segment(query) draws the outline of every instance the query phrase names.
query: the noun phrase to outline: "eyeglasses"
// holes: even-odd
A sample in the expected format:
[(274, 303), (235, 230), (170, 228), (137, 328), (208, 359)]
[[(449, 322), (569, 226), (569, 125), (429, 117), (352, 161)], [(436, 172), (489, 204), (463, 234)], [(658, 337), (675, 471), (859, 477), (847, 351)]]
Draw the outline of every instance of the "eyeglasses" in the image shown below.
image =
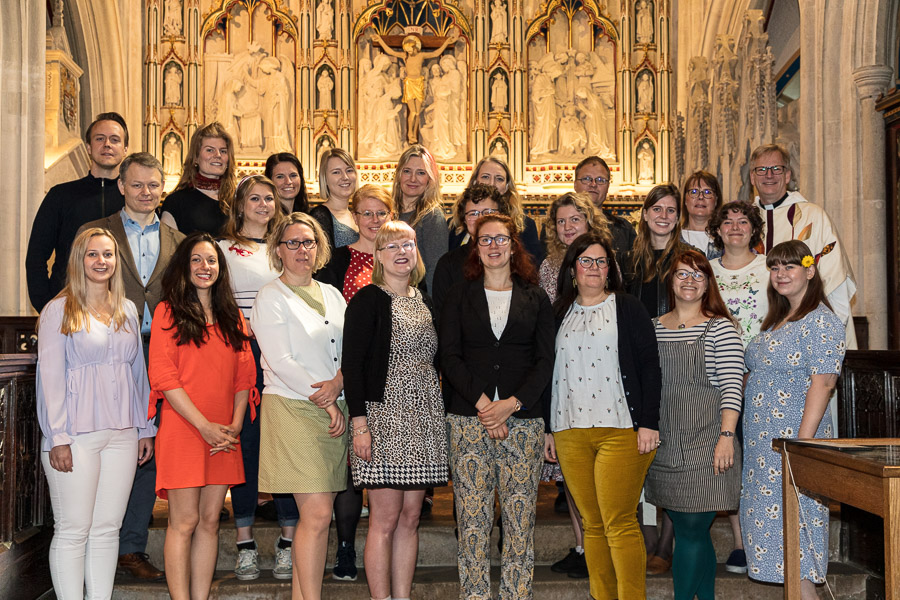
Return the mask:
[(492, 236), (485, 235), (477, 237), (477, 245), (485, 247), (490, 246), (492, 243), (498, 247), (503, 247), (508, 245), (511, 241), (511, 237), (507, 235), (502, 235)]
[(713, 190), (709, 189), (688, 189), (688, 195), (692, 197), (698, 197), (702, 195), (706, 198), (711, 198), (714, 194)]
[(595, 266), (599, 269), (604, 269), (609, 268), (609, 261), (607, 257), (601, 257), (595, 258), (583, 256), (576, 259), (577, 263), (584, 269), (589, 269)]
[(703, 272), (695, 271), (691, 271), (680, 269), (681, 270), (676, 270), (674, 274), (677, 279), (682, 280), (686, 280), (691, 277), (693, 280), (698, 282), (706, 280), (706, 276)]
[(382, 210), (376, 211), (365, 210), (366, 211), (358, 211), (354, 213), (363, 218), (369, 219), (374, 218), (378, 220), (382, 220), (386, 218), (390, 213), (387, 211)]
[(416, 244), (413, 240), (409, 240), (399, 244), (395, 243), (390, 243), (378, 249), (392, 253), (398, 253), (402, 249), (403, 251), (411, 253), (416, 250)]
[(567, 222), (574, 226), (577, 226), (585, 222), (585, 218), (580, 215), (573, 215), (567, 219), (563, 218), (559, 218), (555, 221), (557, 226), (564, 226)]
[(780, 175), (785, 171), (786, 167), (784, 165), (766, 166), (753, 167), (753, 172), (759, 176), (765, 176), (768, 171), (774, 176)]
[(294, 251), (300, 248), (301, 244), (306, 250), (311, 250), (316, 248), (317, 244), (316, 240), (312, 239), (300, 240), (293, 239), (291, 240), (285, 240), (278, 243), (283, 244), (290, 250)]
[(607, 178), (601, 177), (597, 177), (583, 176), (576, 180), (584, 185), (589, 185), (593, 183), (597, 185), (601, 185), (608, 184), (610, 180)]
[(465, 218), (468, 220), (472, 220), (480, 218), (482, 216), (486, 216), (490, 215), (499, 214), (500, 211), (496, 209), (484, 208), (486, 209), (479, 210), (475, 209), (465, 212)]

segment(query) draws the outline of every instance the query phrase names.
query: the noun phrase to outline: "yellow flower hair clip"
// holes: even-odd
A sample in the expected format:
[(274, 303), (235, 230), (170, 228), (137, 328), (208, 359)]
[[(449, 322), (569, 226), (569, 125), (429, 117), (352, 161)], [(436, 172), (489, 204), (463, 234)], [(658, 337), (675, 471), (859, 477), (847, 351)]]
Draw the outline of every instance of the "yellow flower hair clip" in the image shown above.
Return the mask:
[(815, 259), (810, 255), (805, 255), (801, 260), (801, 265), (806, 268), (814, 266), (815, 262)]

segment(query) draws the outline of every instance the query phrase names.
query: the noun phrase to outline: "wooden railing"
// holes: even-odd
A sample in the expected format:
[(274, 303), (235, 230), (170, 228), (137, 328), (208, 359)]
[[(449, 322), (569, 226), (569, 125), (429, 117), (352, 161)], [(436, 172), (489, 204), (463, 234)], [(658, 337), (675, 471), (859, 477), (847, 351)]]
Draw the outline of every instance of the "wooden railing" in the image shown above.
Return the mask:
[(53, 522), (45, 479), (40, 462), (40, 431), (37, 420), (36, 403), (35, 368), (36, 356), (32, 354), (0, 354), (0, 596), (5, 598), (26, 599), (36, 598), (51, 588), (47, 558)]
[[(841, 437), (858, 438), (900, 438), (900, 351), (860, 351), (847, 352), (838, 386), (839, 402), (839, 429)], [(884, 598), (884, 587), (883, 519), (874, 515), (847, 505), (841, 505), (841, 554), (845, 561), (867, 569), (878, 576), (870, 579), (870, 598)]]

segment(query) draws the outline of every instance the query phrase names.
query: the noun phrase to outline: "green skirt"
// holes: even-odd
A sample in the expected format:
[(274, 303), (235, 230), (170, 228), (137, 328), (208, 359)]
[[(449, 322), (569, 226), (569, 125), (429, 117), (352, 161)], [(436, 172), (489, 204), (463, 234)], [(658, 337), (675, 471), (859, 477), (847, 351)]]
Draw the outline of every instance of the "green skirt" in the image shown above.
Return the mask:
[[(330, 418), (326, 411), (307, 400), (291, 399), (272, 394), (263, 394), (261, 404), (259, 471), (259, 491), (271, 493), (318, 493), (344, 491), (347, 486), (347, 432), (333, 439), (328, 432)], [(347, 410), (342, 398), (337, 404), (347, 418)]]

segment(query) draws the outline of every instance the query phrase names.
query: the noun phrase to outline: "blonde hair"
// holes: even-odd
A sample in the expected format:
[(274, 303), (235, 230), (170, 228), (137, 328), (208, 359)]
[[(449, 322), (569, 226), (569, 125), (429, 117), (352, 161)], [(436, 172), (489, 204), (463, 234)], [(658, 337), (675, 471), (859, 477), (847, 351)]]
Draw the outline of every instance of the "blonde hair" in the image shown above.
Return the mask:
[(219, 122), (213, 122), (195, 131), (191, 138), (188, 152), (183, 165), (183, 171), (180, 179), (173, 191), (194, 187), (196, 177), (199, 173), (198, 163), (200, 152), (204, 139), (221, 139), (225, 142), (228, 155), (225, 173), (221, 176), (217, 197), (221, 212), (226, 215), (230, 214), (230, 209), (236, 186), (235, 176), (236, 172), (236, 163), (233, 140), (230, 135)]
[(509, 207), (509, 215), (512, 219), (519, 233), (525, 230), (525, 215), (520, 197), (510, 170), (507, 164), (499, 158), (490, 155), (481, 159), (475, 166), (466, 187), (470, 187), (475, 183), (479, 183), (478, 178), (478, 174), (482, 166), (487, 163), (491, 163), (497, 165), (503, 169), (507, 179), (507, 190), (502, 193)]
[(561, 207), (568, 206), (575, 208), (585, 219), (587, 223), (587, 232), (595, 232), (604, 237), (611, 239), (608, 221), (601, 211), (597, 209), (587, 194), (575, 192), (569, 192), (555, 198), (549, 207), (544, 228), (548, 253), (549, 257), (555, 260), (561, 261), (568, 247), (559, 239), (556, 226), (557, 213)]
[[(378, 259), (377, 251), (392, 241), (404, 238), (410, 238), (415, 241), (416, 235), (412, 227), (404, 222), (399, 221), (389, 221), (382, 225), (376, 235), (375, 242), (376, 251), (372, 276), (372, 282), (377, 285), (385, 285), (383, 264)], [(424, 278), (426, 269), (417, 245), (416, 249), (417, 263), (410, 275), (409, 284), (415, 286)]]
[(407, 163), (413, 158), (418, 157), (425, 163), (429, 184), (421, 196), (416, 201), (413, 218), (410, 223), (412, 227), (416, 226), (423, 216), (431, 212), (436, 208), (441, 209), (442, 205), (442, 198), (440, 188), (440, 181), (437, 164), (432, 154), (423, 146), (417, 144), (407, 148), (400, 157), (395, 171), (392, 192), (392, 198), (398, 211), (403, 211), (403, 195), (400, 183), (400, 176)]
[(126, 297), (120, 269), (121, 257), (118, 244), (110, 231), (106, 229), (96, 227), (84, 230), (74, 240), (68, 260), (66, 285), (56, 297), (65, 297), (65, 302), (60, 333), (68, 336), (83, 329), (90, 331), (90, 315), (87, 299), (87, 288), (84, 264), (84, 258), (91, 239), (101, 236), (108, 237), (113, 243), (116, 266), (107, 284), (113, 309), (112, 320), (115, 330), (123, 329), (127, 330), (126, 323), (128, 316), (124, 309)]
[(373, 184), (367, 184), (356, 190), (350, 200), (350, 208), (351, 212), (356, 212), (360, 202), (365, 199), (373, 199), (381, 202), (387, 209), (393, 219), (395, 215), (395, 208), (392, 196), (388, 193), (386, 189), (381, 186)]
[(284, 217), (283, 207), (275, 184), (265, 175), (255, 174), (243, 178), (237, 188), (232, 208), (223, 230), (223, 237), (254, 249), (257, 244), (242, 234), (241, 231), (244, 225), (246, 211), (244, 205), (252, 189), (258, 184), (264, 185), (272, 191), (275, 201), (275, 213), (267, 224), (267, 234), (271, 231), (278, 221)]
[(267, 236), (267, 249), (270, 266), (277, 272), (283, 271), (283, 262), (276, 252), (287, 228), (296, 224), (307, 225), (313, 232), (316, 243), (316, 259), (313, 268), (313, 272), (318, 271), (328, 263), (331, 257), (330, 245), (323, 229), (316, 219), (305, 213), (294, 212), (281, 219), (272, 229)]
[[(352, 167), (356, 172), (356, 165), (352, 156), (345, 150), (341, 148), (332, 148), (322, 153), (319, 160), (318, 173), (319, 193), (326, 203), (329, 199), (330, 193), (327, 182), (327, 163), (332, 158), (338, 158), (346, 165)], [(356, 182), (354, 182), (354, 192), (355, 190)]]

